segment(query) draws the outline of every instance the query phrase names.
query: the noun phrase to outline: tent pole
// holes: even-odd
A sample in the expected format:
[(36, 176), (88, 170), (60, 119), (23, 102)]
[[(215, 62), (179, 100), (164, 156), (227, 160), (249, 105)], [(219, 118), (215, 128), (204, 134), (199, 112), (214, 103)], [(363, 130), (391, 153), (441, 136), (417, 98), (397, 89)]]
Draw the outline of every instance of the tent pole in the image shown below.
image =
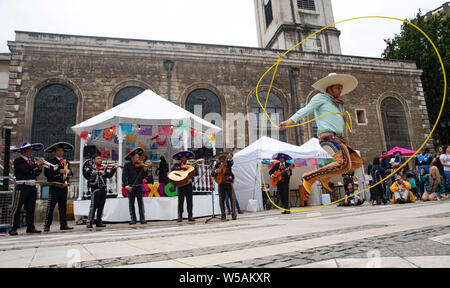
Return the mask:
[(83, 160), (84, 148), (86, 141), (87, 140), (81, 137), (80, 140), (80, 147), (79, 152), (80, 150), (79, 165), (79, 180), (78, 199), (76, 200), (82, 200), (82, 197), (84, 193), (84, 188), (83, 181), (84, 183), (83, 174)]
[[(123, 156), (122, 158), (123, 152), (123, 142), (124, 142), (122, 130), (120, 125), (119, 123), (118, 128), (118, 130), (116, 127), (116, 131), (118, 131), (118, 137), (119, 145), (118, 158), (119, 166), (123, 166)], [(116, 177), (117, 182), (116, 191), (118, 196), (116, 197), (119, 198), (123, 198), (122, 191), (122, 177), (123, 169), (118, 168), (117, 173), (116, 172), (117, 178)]]

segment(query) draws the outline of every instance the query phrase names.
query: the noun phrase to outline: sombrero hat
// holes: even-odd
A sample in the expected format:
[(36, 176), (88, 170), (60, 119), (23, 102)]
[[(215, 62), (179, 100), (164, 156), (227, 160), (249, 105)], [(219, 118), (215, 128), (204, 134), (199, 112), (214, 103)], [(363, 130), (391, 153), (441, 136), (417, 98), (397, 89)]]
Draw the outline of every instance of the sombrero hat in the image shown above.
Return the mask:
[(184, 156), (188, 158), (186, 159), (193, 159), (195, 158), (195, 154), (193, 152), (187, 151), (181, 151), (176, 153), (171, 157), (175, 160), (179, 160)]
[(37, 143), (31, 144), (28, 142), (23, 142), (20, 147), (15, 147), (11, 148), (11, 151), (14, 152), (20, 152), (23, 150), (30, 149), (30, 148), (34, 151), (39, 151), (43, 149), (44, 145), (40, 143)]
[(312, 87), (319, 91), (323, 93), (326, 93), (327, 88), (330, 86), (339, 84), (343, 86), (342, 90), (341, 95), (344, 95), (349, 93), (355, 89), (357, 87), (358, 83), (357, 79), (353, 76), (348, 74), (342, 74), (330, 73), (329, 75), (319, 80), (312, 85)]
[(274, 160), (278, 160), (282, 157), (285, 158), (286, 161), (291, 160), (292, 160), (292, 157), (284, 153), (277, 153), (273, 155), (272, 158)]
[(222, 153), (217, 154), (219, 155), (214, 156), (215, 161), (216, 160), (227, 157), (227, 155), (230, 153), (226, 152), (222, 152)]
[(144, 152), (145, 151), (141, 148), (140, 147), (136, 148), (130, 152), (125, 156), (125, 160), (130, 160), (130, 158), (136, 154), (142, 155)]
[(64, 152), (69, 152), (73, 150), (73, 146), (69, 143), (65, 142), (58, 142), (45, 149), (44, 152), (48, 153), (56, 151), (59, 148), (63, 148)]

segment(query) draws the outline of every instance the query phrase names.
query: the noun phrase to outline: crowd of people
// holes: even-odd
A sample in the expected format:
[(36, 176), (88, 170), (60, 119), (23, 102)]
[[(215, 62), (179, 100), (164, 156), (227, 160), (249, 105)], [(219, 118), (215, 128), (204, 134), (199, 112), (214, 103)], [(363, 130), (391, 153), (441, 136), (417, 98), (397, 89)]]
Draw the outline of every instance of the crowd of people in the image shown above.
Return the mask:
[[(438, 201), (447, 199), (450, 188), (450, 145), (440, 146), (436, 154), (431, 154), (428, 148), (423, 148), (418, 155), (414, 158), (415, 169), (409, 171), (406, 165), (388, 178), (385, 178), (391, 174), (405, 162), (400, 152), (396, 152), (389, 157), (386, 151), (382, 152), (381, 157), (374, 157), (372, 164), (368, 166), (369, 180), (369, 185), (371, 186), (385, 179), (382, 183), (371, 188), (370, 192), (372, 204), (386, 204), (390, 202), (394, 204), (412, 203), (417, 200), (426, 201)], [(350, 191), (347, 187), (346, 191)]]

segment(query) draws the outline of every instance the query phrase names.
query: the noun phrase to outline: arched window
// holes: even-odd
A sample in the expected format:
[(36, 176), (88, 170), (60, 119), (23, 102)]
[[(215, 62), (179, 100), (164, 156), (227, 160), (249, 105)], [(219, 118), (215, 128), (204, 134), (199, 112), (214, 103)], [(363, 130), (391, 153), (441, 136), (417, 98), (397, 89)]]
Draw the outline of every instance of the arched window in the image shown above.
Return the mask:
[(113, 108), (114, 107), (127, 101), (133, 98), (143, 92), (145, 89), (135, 86), (128, 86), (118, 91), (114, 98), (113, 104)]
[[(219, 127), (222, 127), (222, 118), (221, 104), (219, 98), (216, 94), (211, 91), (207, 89), (196, 89), (189, 94), (186, 99), (185, 108), (189, 112), (193, 113), (202, 118), (205, 119), (205, 116), (209, 114), (208, 118), (207, 121), (211, 118), (218, 118), (216, 117), (209, 117), (209, 116), (214, 115), (209, 113), (216, 113), (220, 115), (220, 119), (212, 120), (211, 123)], [(216, 153), (219, 153), (223, 151), (222, 146), (222, 131), (216, 137)], [(201, 149), (195, 150), (194, 151), (198, 157), (202, 157), (205, 158), (212, 155), (212, 154), (212, 150), (206, 152), (211, 154), (211, 155), (206, 155), (205, 149)], [(193, 145), (193, 139), (191, 139), (191, 145)]]
[[(285, 130), (281, 131), (274, 127), (273, 127), (271, 123), (265, 114), (262, 108), (259, 104), (255, 95), (252, 99), (251, 104), (252, 113), (253, 119), (253, 139), (259, 139), (261, 135), (261, 127), (263, 130), (263, 135), (282, 141), (287, 142)], [(281, 123), (284, 119), (283, 105), (279, 97), (272, 93), (270, 93), (267, 101), (266, 110), (267, 113), (275, 124)], [(264, 106), (267, 93), (267, 90), (262, 92), (258, 92), (258, 96), (262, 105)], [(261, 122), (264, 116), (265, 120), (263, 126)]]
[(392, 97), (388, 97), (381, 102), (381, 113), (384, 130), (385, 137), (386, 141), (387, 151), (397, 146), (411, 149), (407, 122), (404, 109), (400, 101)]
[[(46, 147), (57, 142), (65, 141), (74, 145), (75, 141), (75, 135), (71, 128), (76, 123), (77, 97), (72, 89), (64, 85), (58, 84), (51, 84), (41, 89), (35, 98), (34, 105), (31, 142), (36, 143), (42, 143)], [(36, 157), (45, 155), (43, 150), (35, 153)], [(68, 159), (73, 160), (74, 150), (67, 155)]]

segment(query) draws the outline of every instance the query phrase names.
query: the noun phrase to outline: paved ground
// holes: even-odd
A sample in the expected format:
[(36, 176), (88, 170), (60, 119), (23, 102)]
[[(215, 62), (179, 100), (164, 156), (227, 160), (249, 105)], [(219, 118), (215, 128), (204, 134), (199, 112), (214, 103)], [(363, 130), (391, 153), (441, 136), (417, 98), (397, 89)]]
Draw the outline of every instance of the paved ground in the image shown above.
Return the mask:
[(60, 232), (55, 225), (51, 232), (34, 235), (0, 236), (0, 267), (157, 267), (161, 268), (170, 267), (182, 268), (189, 267), (262, 267), (266, 268), (293, 267), (450, 267), (450, 200), (436, 202), (420, 202), (412, 204), (352, 207), (348, 208), (332, 206), (284, 215), (275, 210), (239, 215), (238, 220), (222, 222), (216, 218), (205, 225), (205, 219), (197, 219), (195, 224), (179, 223), (170, 221), (152, 222), (145, 225), (112, 224), (102, 229), (87, 229), (83, 226), (75, 226), (74, 231)]

